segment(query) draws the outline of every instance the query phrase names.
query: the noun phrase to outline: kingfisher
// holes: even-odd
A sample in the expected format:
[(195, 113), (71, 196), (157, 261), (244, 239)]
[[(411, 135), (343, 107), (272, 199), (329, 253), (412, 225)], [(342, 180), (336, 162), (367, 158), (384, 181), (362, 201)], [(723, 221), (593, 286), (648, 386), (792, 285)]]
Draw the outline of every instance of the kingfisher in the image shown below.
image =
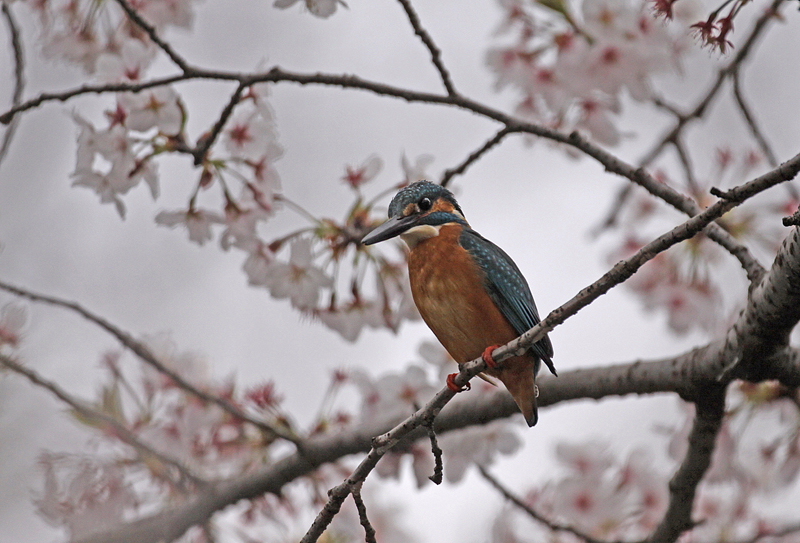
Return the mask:
[[(361, 242), (368, 245), (400, 236), (409, 249), (407, 261), (413, 299), (423, 319), (454, 360), (460, 364), (481, 357), (487, 364), (486, 374), (499, 379), (511, 394), (529, 426), (534, 426), (538, 420), (536, 375), (543, 360), (553, 374), (557, 375), (552, 359), (554, 349), (547, 335), (519, 355), (498, 363), (490, 356), (494, 349), (513, 340), (537, 324), (540, 320), (529, 286), (515, 263), (503, 250), (471, 228), (453, 194), (443, 186), (427, 181), (418, 181), (400, 190), (391, 201), (388, 211), (389, 219), (365, 236)], [(456, 374), (451, 374), (447, 380), (448, 387), (456, 391), (462, 390), (453, 380)]]

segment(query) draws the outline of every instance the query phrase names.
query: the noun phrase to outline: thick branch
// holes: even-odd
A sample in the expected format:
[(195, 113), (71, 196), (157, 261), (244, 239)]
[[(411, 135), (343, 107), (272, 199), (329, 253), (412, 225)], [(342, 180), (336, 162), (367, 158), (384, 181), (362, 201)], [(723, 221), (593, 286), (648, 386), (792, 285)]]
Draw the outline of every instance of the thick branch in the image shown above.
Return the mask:
[(689, 437), (689, 446), (683, 462), (669, 483), (670, 501), (664, 517), (649, 539), (647, 543), (674, 543), (682, 533), (694, 526), (691, 516), (696, 489), (710, 465), (717, 436), (721, 427), (724, 414), (725, 387), (720, 386), (713, 390), (709, 390), (704, 398), (696, 403), (696, 412), (694, 424)]

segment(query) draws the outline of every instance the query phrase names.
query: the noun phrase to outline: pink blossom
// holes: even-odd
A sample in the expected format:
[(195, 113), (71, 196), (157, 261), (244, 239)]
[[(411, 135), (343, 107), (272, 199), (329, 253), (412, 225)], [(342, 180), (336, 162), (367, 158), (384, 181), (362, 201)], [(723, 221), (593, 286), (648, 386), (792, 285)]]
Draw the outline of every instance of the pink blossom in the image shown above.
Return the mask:
[(371, 154), (359, 167), (346, 166), (346, 175), (341, 179), (355, 189), (359, 189), (361, 185), (365, 184), (375, 178), (380, 171), (383, 165), (382, 159), (377, 154)]
[(257, 109), (242, 108), (232, 117), (223, 133), (222, 140), (226, 148), (234, 157), (256, 162), (260, 160), (266, 155), (275, 153), (273, 148), (276, 144), (277, 134), (273, 123), (259, 114)]
[(194, 19), (193, 4), (193, 0), (137, 0), (135, 3), (136, 8), (143, 17), (149, 22), (158, 28), (162, 28), (169, 25), (176, 26), (185, 29), (191, 29)]
[(336, 331), (346, 340), (352, 342), (356, 341), (364, 327), (379, 328), (385, 326), (385, 321), (381, 307), (377, 302), (360, 300), (355, 300), (347, 304), (315, 311), (314, 315), (329, 328)]
[(132, 93), (121, 94), (118, 99), (120, 103), (127, 112), (126, 126), (132, 130), (143, 132), (155, 127), (161, 133), (168, 135), (176, 135), (182, 130), (183, 114), (179, 101), (178, 94), (170, 87), (158, 87), (153, 89), (148, 89), (136, 94)]
[(97, 60), (95, 75), (100, 82), (107, 83), (138, 82), (142, 80), (147, 68), (154, 58), (154, 49), (144, 44), (141, 40), (129, 39), (124, 41), (118, 51), (112, 52), (106, 52), (100, 55)]
[(64, 527), (68, 531), (70, 539), (79, 539), (84, 536), (115, 526), (124, 521), (137, 504), (136, 496), (121, 467), (111, 463), (106, 463), (86, 457), (45, 453), (40, 457), (39, 464), (44, 473), (44, 487), (40, 497), (35, 500), (40, 513), (53, 524)]
[(188, 210), (162, 211), (158, 213), (155, 219), (156, 223), (168, 227), (173, 228), (179, 225), (185, 226), (189, 234), (190, 240), (201, 245), (212, 239), (211, 225), (224, 222), (218, 214), (200, 209), (190, 209)]
[(411, 162), (404, 153), (401, 158), (401, 164), (405, 177), (405, 183), (408, 184), (421, 180), (426, 180), (429, 176), (424, 172), (433, 162), (435, 160), (432, 154), (423, 154), (417, 157), (413, 164)]
[(386, 373), (375, 380), (365, 372), (355, 370), (351, 372), (351, 382), (355, 384), (362, 396), (361, 417), (362, 422), (372, 424), (383, 424), (395, 421), (412, 413), (420, 406), (429, 400), (437, 390), (429, 381), (426, 373), (420, 366), (410, 365), (402, 373), (394, 372)]
[(608, 449), (608, 446), (597, 441), (589, 441), (578, 444), (561, 442), (556, 445), (556, 456), (559, 462), (560, 462), (572, 470), (579, 476), (594, 479), (598, 478), (613, 465), (614, 459)]
[(290, 298), (293, 306), (299, 309), (308, 310), (315, 308), (318, 302), (321, 289), (333, 287), (333, 280), (323, 270), (313, 264), (312, 244), (310, 239), (305, 238), (292, 241), (289, 263), (275, 261), (271, 266), (265, 284), (272, 296), (279, 299)]
[(523, 443), (514, 429), (512, 424), (507, 421), (498, 420), (482, 426), (474, 426), (448, 433), (440, 437), (439, 443), (444, 453), (444, 472), (448, 481), (452, 483), (459, 482), (464, 476), (468, 467), (473, 464), (488, 466), (494, 463), (497, 454), (510, 455), (517, 451)]
[(248, 278), (248, 283), (253, 286), (263, 286), (267, 284), (269, 276), (271, 272), (271, 267), (275, 259), (274, 254), (265, 243), (258, 241), (250, 249), (248, 256), (243, 265), (243, 269)]
[(14, 349), (18, 346), (22, 338), (22, 332), (28, 320), (28, 313), (25, 306), (12, 302), (8, 302), (0, 310), (0, 348), (4, 345), (8, 345)]

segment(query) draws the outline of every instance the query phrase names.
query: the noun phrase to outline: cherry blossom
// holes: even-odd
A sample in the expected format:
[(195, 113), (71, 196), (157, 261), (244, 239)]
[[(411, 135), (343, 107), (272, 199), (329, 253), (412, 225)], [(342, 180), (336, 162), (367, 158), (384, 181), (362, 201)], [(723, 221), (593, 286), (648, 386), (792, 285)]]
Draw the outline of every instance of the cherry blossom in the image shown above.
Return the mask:
[(130, 130), (142, 132), (155, 128), (161, 133), (168, 135), (178, 134), (182, 130), (183, 112), (179, 102), (179, 97), (172, 87), (158, 87), (153, 89), (149, 89), (136, 94), (128, 93), (120, 95), (118, 99), (120, 104), (127, 112), (125, 124)]
[(22, 337), (22, 333), (28, 320), (28, 313), (26, 307), (17, 303), (9, 302), (4, 305), (0, 311), (0, 348), (7, 345), (14, 349), (20, 344)]
[(425, 170), (434, 162), (435, 158), (429, 154), (422, 154), (412, 163), (404, 153), (401, 159), (401, 166), (405, 176), (405, 184), (410, 184), (420, 180), (426, 180), (429, 178)]
[(424, 369), (415, 365), (410, 365), (401, 373), (391, 372), (374, 379), (365, 372), (358, 370), (351, 371), (351, 380), (362, 394), (361, 422), (380, 424), (394, 421), (415, 411), (421, 405), (428, 401), (438, 389), (431, 384)]
[(310, 310), (316, 307), (319, 300), (321, 289), (330, 288), (333, 284), (333, 280), (321, 269), (313, 264), (312, 244), (310, 239), (302, 238), (291, 243), (291, 255), (288, 263), (277, 261), (272, 264), (264, 285), (270, 292), (273, 297), (279, 299), (290, 298), (293, 306), (303, 310)]
[(621, 140), (616, 117), (621, 111), (623, 89), (635, 100), (642, 101), (651, 98), (650, 80), (656, 73), (679, 70), (678, 60), (685, 50), (685, 32), (671, 32), (663, 25), (655, 22), (640, 4), (622, 0), (602, 0), (582, 3), (581, 21), (571, 14), (565, 3), (549, 11), (539, 10), (517, 2), (500, 2), (506, 13), (506, 20), (520, 23), (502, 25), (503, 32), (516, 32), (519, 38), (512, 44), (491, 49), (486, 60), (489, 67), (495, 74), (497, 87), (511, 86), (519, 91), (522, 97), (516, 109), (518, 115), (562, 129), (583, 128), (602, 144), (615, 145)]
[(162, 211), (157, 214), (155, 220), (157, 224), (173, 228), (179, 225), (186, 227), (190, 240), (201, 245), (212, 239), (212, 225), (222, 223), (223, 219), (216, 213), (200, 209), (191, 209), (187, 210)]
[(521, 446), (522, 442), (512, 424), (501, 420), (492, 422), (482, 426), (474, 426), (445, 434), (438, 440), (444, 454), (444, 473), (447, 480), (453, 484), (461, 481), (470, 465), (490, 466), (494, 462), (497, 454), (510, 455), (517, 451)]
[(102, 83), (140, 82), (144, 76), (147, 68), (154, 58), (155, 50), (139, 40), (125, 40), (118, 51), (102, 53), (97, 59), (95, 71), (95, 77)]
[(127, 513), (133, 510), (137, 504), (137, 497), (122, 468), (112, 463), (106, 463), (85, 457), (60, 454), (45, 453), (38, 460), (44, 474), (44, 489), (35, 502), (41, 515), (54, 525), (63, 525), (68, 531), (71, 538), (78, 538), (103, 529), (111, 527), (123, 521)]
[(342, 179), (354, 189), (359, 189), (360, 186), (374, 179), (380, 171), (383, 165), (383, 161), (379, 156), (372, 154), (358, 167), (347, 166), (345, 175)]
[(263, 157), (277, 154), (275, 150), (277, 135), (273, 122), (260, 114), (259, 110), (252, 108), (241, 108), (230, 120), (223, 134), (222, 143), (233, 157), (255, 162), (260, 161)]

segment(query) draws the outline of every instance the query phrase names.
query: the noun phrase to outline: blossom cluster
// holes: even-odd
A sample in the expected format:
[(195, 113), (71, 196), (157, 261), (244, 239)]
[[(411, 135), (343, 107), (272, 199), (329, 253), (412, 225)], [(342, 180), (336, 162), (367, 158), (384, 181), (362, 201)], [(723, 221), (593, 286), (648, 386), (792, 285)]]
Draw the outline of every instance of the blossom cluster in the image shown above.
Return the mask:
[[(108, 376), (89, 408), (116, 422), (116, 426), (99, 416), (73, 412), (77, 421), (92, 429), (94, 437), (84, 454), (43, 453), (40, 460), (44, 486), (35, 501), (40, 514), (51, 524), (64, 528), (73, 539), (116, 525), (158, 507), (165, 507), (204, 490), (197, 480), (212, 481), (240, 476), (271, 464), (286, 454), (286, 447), (270, 433), (265, 433), (219, 406), (199, 398), (168, 375), (142, 362), (135, 370), (120, 351), (108, 351), (100, 359)], [(271, 381), (241, 390), (232, 379), (215, 380), (205, 359), (199, 353), (180, 350), (166, 333), (143, 338), (142, 342), (166, 368), (200, 390), (223, 399), (245, 413), (301, 437), (322, 436), (365, 427), (381, 427), (404, 418), (426, 402), (444, 385), (438, 374), (443, 362), (455, 366), (441, 348), (425, 345), (420, 352), (428, 363), (374, 377), (356, 369), (334, 371), (328, 393), (322, 398), (318, 417), (304, 433), (282, 408), (283, 396)], [(308, 514), (326, 502), (328, 489), (350, 475), (353, 462), (343, 460), (320, 468), (290, 484), (279, 497), (264, 496), (230, 510), (214, 522), (219, 530), (237, 526), (233, 540), (297, 540), (299, 531), (307, 528)], [(444, 452), (444, 472), (448, 482), (459, 482), (471, 464), (490, 465), (498, 454), (513, 454), (521, 445), (515, 422), (499, 421), (442, 435), (438, 441)], [(399, 478), (405, 458), (411, 458), (418, 485), (426, 484), (435, 467), (430, 445), (425, 439), (403, 450), (389, 452), (378, 465), (379, 476)], [(401, 541), (403, 532), (392, 509), (370, 504), (370, 519), (381, 526), (387, 538)], [(363, 538), (357, 515), (345, 512), (329, 529), (348, 536), (341, 541), (357, 541)], [(342, 402), (339, 395), (346, 385), (359, 394), (359, 406)], [(191, 530), (185, 541), (202, 541), (202, 531)], [(493, 386), (475, 386), (470, 394), (483, 394)], [(137, 440), (129, 438), (119, 427), (127, 429)]]
[[(555, 450), (556, 458), (563, 468), (563, 474), (528, 492), (524, 500), (526, 505), (555, 525), (573, 530), (557, 530), (548, 525), (533, 521), (520, 509), (510, 505), (500, 512), (493, 525), (492, 542), (497, 543), (548, 540), (573, 543), (584, 540), (573, 532), (601, 540), (618, 541), (641, 540), (647, 538), (662, 519), (669, 501), (668, 483), (670, 474), (684, 458), (688, 445), (687, 439), (694, 419), (694, 409), (688, 405), (683, 427), (669, 429), (669, 458), (674, 461), (669, 470), (654, 469), (655, 465), (670, 465), (671, 462), (655, 461), (656, 448), (636, 448), (623, 458), (615, 454), (606, 443), (594, 440), (577, 443), (560, 443)], [(709, 469), (698, 488), (692, 519), (698, 524), (679, 539), (684, 543), (715, 541), (746, 541), (780, 532), (783, 526), (780, 516), (759, 510), (755, 499), (768, 493), (796, 491), (800, 469), (800, 415), (796, 395), (773, 382), (755, 384), (739, 382), (732, 385), (736, 399), (726, 413)], [(785, 541), (792, 541), (795, 533), (786, 535)]]
[(670, 28), (655, 19), (643, 3), (624, 0), (603, 0), (582, 2), (580, 18), (571, 10), (569, 1), (537, 2), (523, 0), (500, 0), (505, 16), (500, 33), (513, 33), (514, 41), (509, 45), (496, 46), (488, 51), (487, 64), (496, 75), (496, 85), (499, 90), (509, 85), (523, 96), (516, 109), (517, 115), (562, 130), (583, 129), (601, 144), (616, 145), (620, 140), (621, 135), (615, 115), (620, 114), (624, 90), (633, 100), (642, 101), (652, 98), (651, 80), (654, 75), (663, 72), (675, 72), (687, 47), (687, 31)]

